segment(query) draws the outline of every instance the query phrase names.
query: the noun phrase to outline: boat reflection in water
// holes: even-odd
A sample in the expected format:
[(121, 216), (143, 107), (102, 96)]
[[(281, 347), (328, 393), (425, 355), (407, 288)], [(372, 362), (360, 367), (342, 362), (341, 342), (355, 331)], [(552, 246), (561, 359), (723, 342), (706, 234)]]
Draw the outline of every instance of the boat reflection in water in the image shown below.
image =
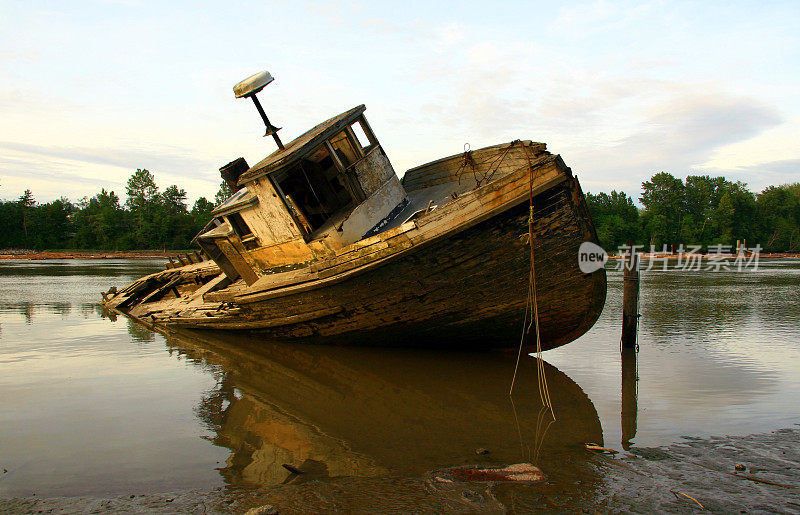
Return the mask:
[[(508, 391), (516, 357), (488, 354), (431, 352), (417, 349), (381, 349), (266, 343), (238, 335), (183, 330), (166, 335), (170, 349), (217, 374), (218, 385), (204, 397), (196, 411), (214, 433), (213, 442), (232, 451), (220, 473), (231, 486), (264, 486), (329, 477), (418, 477), (433, 469), (472, 464), (536, 463), (547, 473), (564, 465), (566, 456), (585, 456), (584, 442), (603, 443), (601, 425), (594, 405), (575, 382), (547, 362), (544, 366), (557, 421), (544, 411), (537, 386), (536, 361), (524, 355), (511, 402)], [(298, 477), (282, 465), (298, 468), (304, 473)]]

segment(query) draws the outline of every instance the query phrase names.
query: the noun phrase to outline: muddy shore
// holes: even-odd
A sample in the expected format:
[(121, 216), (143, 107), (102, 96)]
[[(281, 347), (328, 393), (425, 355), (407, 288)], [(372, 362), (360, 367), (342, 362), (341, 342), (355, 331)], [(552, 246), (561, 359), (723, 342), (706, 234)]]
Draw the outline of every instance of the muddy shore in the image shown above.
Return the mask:
[[(225, 489), (123, 496), (108, 498), (74, 497), (46, 498), (0, 498), (0, 513), (97, 513), (122, 511), (145, 513), (241, 513), (267, 505), (282, 513), (349, 511), (392, 512), (479, 512), (494, 513), (512, 511), (553, 510), (587, 512), (695, 512), (703, 509), (715, 512), (765, 512), (800, 513), (800, 428), (794, 427), (769, 433), (739, 437), (684, 438), (681, 443), (659, 448), (634, 448), (616, 455), (588, 455), (580, 470), (565, 476), (557, 471), (546, 471), (549, 480), (527, 486), (478, 483), (437, 484), (425, 478), (341, 479), (303, 481), (251, 491)], [(599, 477), (590, 485), (582, 480), (589, 476)], [(259, 513), (269, 513), (265, 507)]]

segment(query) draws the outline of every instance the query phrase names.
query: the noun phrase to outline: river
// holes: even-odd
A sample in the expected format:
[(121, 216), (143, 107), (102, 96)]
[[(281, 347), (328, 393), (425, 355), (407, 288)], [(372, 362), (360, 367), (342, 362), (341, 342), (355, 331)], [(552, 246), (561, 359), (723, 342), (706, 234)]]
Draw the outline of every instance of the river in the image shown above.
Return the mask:
[(249, 337), (186, 332), (164, 337), (121, 317), (110, 316), (99, 307), (100, 292), (164, 267), (158, 260), (53, 260), (0, 262), (0, 469), (0, 497), (109, 496), (216, 489), (244, 492), (300, 481), (285, 465), (302, 470), (302, 482), (355, 478), (365, 481), (424, 477), (433, 470), (476, 463), (501, 464), (529, 461), (541, 466), (556, 488), (591, 491), (592, 476), (583, 469), (584, 443), (592, 442), (616, 449), (670, 445), (716, 435), (742, 436), (792, 427), (800, 421), (800, 260), (761, 260), (756, 271), (687, 271), (673, 267), (642, 272), (639, 347), (635, 361), (625, 363), (628, 380), (623, 383), (620, 344), (622, 276), (609, 264), (609, 291), (604, 313), (590, 332), (567, 346), (544, 353), (544, 369), (556, 420), (542, 408), (534, 358), (525, 357), (513, 396), (506, 395), (514, 367), (514, 355), (274, 344)]

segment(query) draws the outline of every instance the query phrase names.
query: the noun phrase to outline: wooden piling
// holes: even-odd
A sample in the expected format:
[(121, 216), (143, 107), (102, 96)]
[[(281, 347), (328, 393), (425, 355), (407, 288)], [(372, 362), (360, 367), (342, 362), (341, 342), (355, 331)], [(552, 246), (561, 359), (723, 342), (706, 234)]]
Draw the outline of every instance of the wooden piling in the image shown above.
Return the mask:
[(634, 252), (630, 239), (627, 243), (627, 248), (625, 256), (623, 290), (623, 321), (621, 343), (622, 348), (632, 348), (636, 347), (638, 318), (639, 276), (639, 263), (638, 254)]
[(638, 393), (637, 383), (638, 379), (637, 364), (637, 354), (635, 348), (621, 348), (622, 377), (621, 406), (621, 421), (622, 439), (621, 444), (624, 450), (629, 450), (631, 447), (631, 442), (635, 438), (637, 431), (638, 401)]

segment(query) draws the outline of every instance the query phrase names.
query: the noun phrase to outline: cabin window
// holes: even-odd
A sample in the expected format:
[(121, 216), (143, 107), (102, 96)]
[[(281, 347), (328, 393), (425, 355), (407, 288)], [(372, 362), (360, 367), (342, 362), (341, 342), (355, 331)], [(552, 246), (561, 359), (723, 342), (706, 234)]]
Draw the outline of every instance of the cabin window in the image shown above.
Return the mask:
[(343, 131), (330, 139), (329, 141), (331, 145), (335, 150), (338, 157), (343, 166), (347, 168), (358, 160), (360, 156), (353, 147), (346, 131)]
[(232, 213), (227, 217), (234, 231), (239, 237), (241, 239), (245, 239), (253, 236), (253, 233), (240, 214), (241, 213)]
[[(334, 215), (352, 206), (354, 202), (345, 177), (340, 171), (327, 149), (323, 146), (291, 168), (273, 174), (272, 178), (286, 202), (287, 206), (304, 231), (307, 236), (321, 227)], [(345, 167), (351, 163), (341, 145), (339, 149), (333, 147), (341, 164)], [(346, 135), (343, 143), (347, 144)]]
[(367, 149), (370, 145), (369, 140), (360, 122), (356, 122), (351, 125), (354, 134), (359, 144), (361, 145), (362, 149)]

